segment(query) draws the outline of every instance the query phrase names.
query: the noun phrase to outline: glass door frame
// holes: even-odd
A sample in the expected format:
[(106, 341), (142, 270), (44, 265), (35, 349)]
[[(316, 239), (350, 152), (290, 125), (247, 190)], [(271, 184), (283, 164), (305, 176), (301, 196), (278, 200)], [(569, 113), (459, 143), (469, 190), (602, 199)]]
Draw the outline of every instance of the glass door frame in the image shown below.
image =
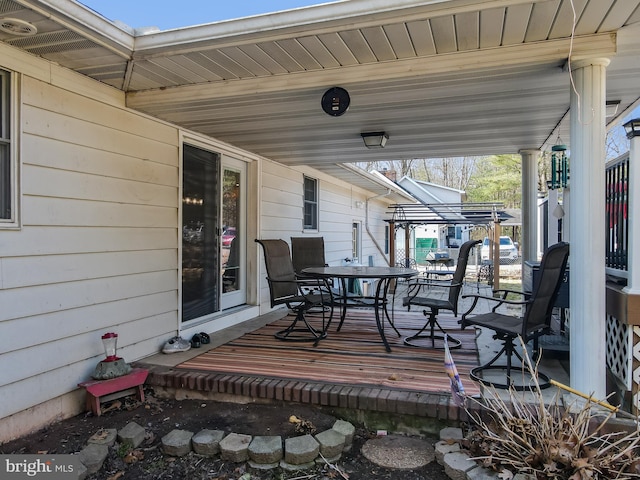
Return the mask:
[(241, 191), (239, 202), (239, 242), (238, 249), (239, 269), (241, 273), (240, 289), (223, 295), (222, 272), (222, 264), (218, 259), (218, 267), (215, 309), (199, 317), (183, 320), (183, 267), (179, 267), (178, 272), (179, 297), (178, 301), (179, 313), (178, 320), (182, 330), (214, 319), (225, 314), (226, 309), (246, 304), (248, 296), (248, 282), (246, 241), (247, 235), (248, 175), (249, 168), (247, 162), (243, 161), (219, 148), (207, 142), (199, 141), (191, 137), (183, 136), (180, 141), (179, 178), (178, 186), (180, 202), (179, 206), (178, 241), (179, 265), (183, 262), (183, 253), (184, 198), (184, 158), (186, 145), (218, 156), (218, 201), (215, 223), (215, 240), (217, 252), (217, 258), (221, 259), (222, 249), (222, 181), (222, 176), (225, 170), (233, 170), (240, 173)]
[[(224, 183), (225, 171), (229, 170), (240, 174), (240, 190), (238, 210), (238, 224), (236, 227), (236, 236), (234, 240), (239, 243), (233, 247), (237, 249), (238, 270), (240, 278), (237, 280), (239, 287), (237, 290), (225, 293), (223, 287), (223, 278), (222, 267), (220, 274), (220, 307), (221, 311), (245, 304), (247, 299), (247, 264), (246, 259), (247, 219), (247, 167), (246, 162), (237, 159), (229, 155), (223, 154), (221, 160), (221, 178)], [(221, 209), (220, 222), (224, 221), (222, 210), (224, 207), (224, 188), (220, 189), (221, 198), (220, 203)], [(223, 244), (221, 234), (220, 249), (220, 254), (222, 255)]]

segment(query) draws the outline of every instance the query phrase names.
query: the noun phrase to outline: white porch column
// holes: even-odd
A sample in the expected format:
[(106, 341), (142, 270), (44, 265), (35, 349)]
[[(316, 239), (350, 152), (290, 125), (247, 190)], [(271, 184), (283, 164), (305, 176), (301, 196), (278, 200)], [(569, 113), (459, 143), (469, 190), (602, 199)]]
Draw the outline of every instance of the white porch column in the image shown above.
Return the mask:
[(570, 132), (571, 143), (570, 164), (570, 175), (572, 204), (569, 210), (571, 247), (570, 262), (570, 366), (571, 387), (586, 394), (592, 394), (597, 399), (606, 399), (605, 260), (605, 170), (604, 166), (605, 150), (605, 99), (606, 66), (610, 63), (608, 59), (600, 58), (571, 62), (574, 87), (570, 86), (571, 97), (570, 112), (571, 117)]
[(538, 223), (537, 220), (537, 203), (538, 177), (537, 160), (541, 150), (529, 149), (519, 151), (522, 159), (522, 225), (521, 246), (522, 262), (529, 261), (537, 261), (537, 256)]

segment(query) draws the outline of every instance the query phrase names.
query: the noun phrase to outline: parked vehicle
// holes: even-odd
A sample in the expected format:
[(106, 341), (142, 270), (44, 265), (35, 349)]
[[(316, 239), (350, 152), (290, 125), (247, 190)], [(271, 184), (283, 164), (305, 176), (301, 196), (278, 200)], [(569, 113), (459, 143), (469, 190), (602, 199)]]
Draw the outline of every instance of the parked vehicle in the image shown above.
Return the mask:
[[(513, 261), (518, 259), (518, 250), (510, 236), (500, 236), (500, 261)], [(489, 237), (484, 237), (481, 248), (481, 259), (482, 263), (488, 263), (491, 257)]]
[(236, 236), (236, 231), (235, 227), (229, 227), (223, 232), (222, 239), (222, 246), (225, 247), (230, 247), (232, 242)]

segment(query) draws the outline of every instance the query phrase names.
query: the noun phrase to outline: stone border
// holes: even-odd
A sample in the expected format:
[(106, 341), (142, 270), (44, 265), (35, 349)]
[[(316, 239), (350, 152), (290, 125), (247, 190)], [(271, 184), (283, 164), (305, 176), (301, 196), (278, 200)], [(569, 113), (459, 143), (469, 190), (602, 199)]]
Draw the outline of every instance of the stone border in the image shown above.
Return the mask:
[[(289, 471), (303, 470), (312, 467), (317, 463), (332, 463), (340, 459), (342, 453), (351, 449), (355, 431), (354, 424), (338, 419), (331, 428), (315, 435), (309, 434), (283, 439), (279, 436), (256, 436), (234, 433), (226, 434), (219, 430), (203, 430), (196, 433), (176, 428), (161, 438), (161, 445), (163, 453), (169, 456), (180, 457), (192, 452), (209, 457), (219, 455), (224, 460), (236, 463), (247, 462), (253, 468), (266, 470), (279, 467)], [(78, 480), (83, 480), (101, 469), (109, 453), (109, 448), (114, 448), (117, 442), (136, 448), (145, 440), (145, 428), (134, 422), (130, 422), (120, 430), (112, 429), (100, 430), (87, 441), (87, 446), (77, 454), (83, 467), (77, 474)]]
[[(224, 460), (235, 463), (247, 462), (250, 467), (260, 470), (279, 468), (291, 471), (308, 469), (319, 463), (334, 463), (341, 458), (342, 453), (351, 449), (355, 431), (354, 424), (338, 419), (330, 429), (314, 435), (307, 434), (284, 439), (280, 436), (256, 436), (205, 429), (196, 433), (176, 428), (161, 438), (161, 446), (163, 453), (168, 456), (181, 457), (191, 452), (208, 457), (219, 456)], [(499, 480), (498, 473), (479, 466), (459, 445), (463, 437), (462, 428), (448, 427), (440, 430), (440, 439), (435, 446), (435, 457), (437, 462), (444, 467), (446, 474), (453, 480)], [(83, 480), (100, 470), (109, 453), (109, 448), (116, 448), (116, 442), (136, 448), (144, 441), (146, 432), (143, 427), (134, 422), (130, 422), (121, 430), (111, 429), (100, 430), (89, 439), (85, 448), (78, 453), (82, 468), (77, 473), (78, 480)]]

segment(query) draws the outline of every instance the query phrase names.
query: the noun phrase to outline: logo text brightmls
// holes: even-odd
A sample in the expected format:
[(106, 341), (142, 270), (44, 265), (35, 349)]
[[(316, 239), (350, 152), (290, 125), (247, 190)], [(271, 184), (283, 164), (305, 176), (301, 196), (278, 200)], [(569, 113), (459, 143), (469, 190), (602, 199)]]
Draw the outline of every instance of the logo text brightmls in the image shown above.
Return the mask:
[(13, 462), (6, 458), (6, 473), (24, 473), (31, 478), (39, 473), (53, 473), (51, 462), (45, 462), (39, 459), (29, 462), (25, 460), (21, 462)]

